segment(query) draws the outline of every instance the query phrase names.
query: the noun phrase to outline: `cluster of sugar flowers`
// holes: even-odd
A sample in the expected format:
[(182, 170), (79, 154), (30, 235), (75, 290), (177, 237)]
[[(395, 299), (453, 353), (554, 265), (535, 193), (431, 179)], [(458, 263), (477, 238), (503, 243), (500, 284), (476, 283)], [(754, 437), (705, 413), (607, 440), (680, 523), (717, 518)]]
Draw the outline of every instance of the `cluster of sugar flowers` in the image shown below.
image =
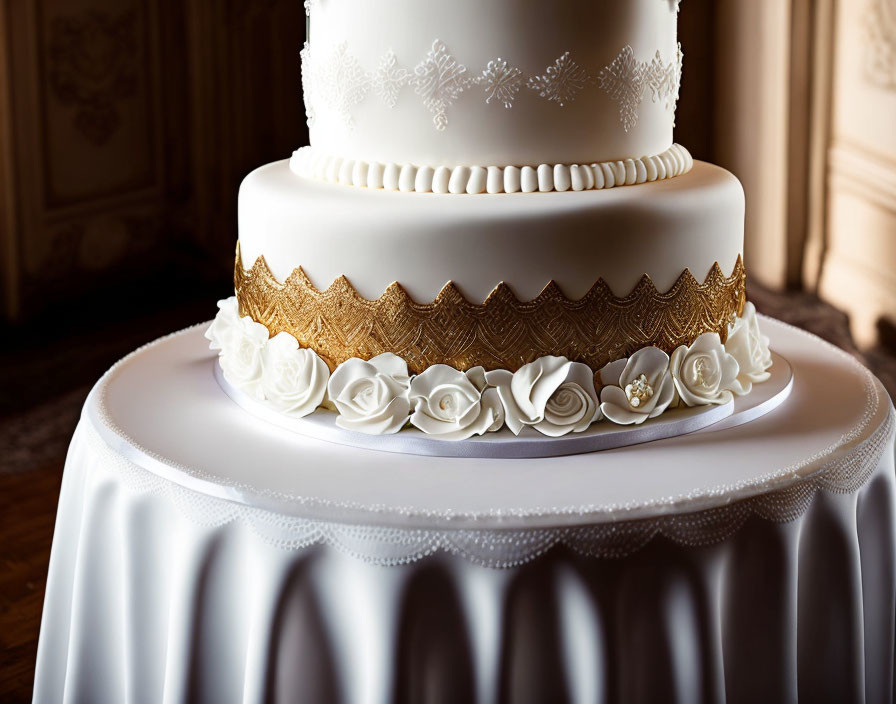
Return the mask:
[(635, 425), (660, 415), (671, 407), (723, 404), (751, 391), (753, 384), (767, 380), (772, 362), (767, 338), (761, 334), (754, 306), (747, 302), (741, 315), (730, 325), (724, 345), (717, 333), (704, 333), (690, 345), (680, 346), (670, 355), (655, 347), (642, 348), (629, 357), (607, 364), (596, 375), (587, 365), (558, 356), (545, 356), (513, 372), (476, 367), (463, 372), (440, 363), (413, 376), (404, 360), (389, 352), (367, 360), (352, 358), (337, 366), (331, 375), (328, 365), (312, 350), (300, 347), (295, 338), (284, 331), (270, 338), (266, 327), (240, 315), (235, 297), (219, 302), (219, 312), (206, 334), (213, 350), (219, 350), (220, 364), (226, 381), (248, 395), (293, 418), (307, 416), (322, 405), (337, 411), (338, 427), (368, 434), (394, 434), (409, 424), (428, 435), (447, 440), (460, 440), (506, 428), (518, 436), (527, 426), (551, 438), (584, 431), (602, 418), (619, 425)]

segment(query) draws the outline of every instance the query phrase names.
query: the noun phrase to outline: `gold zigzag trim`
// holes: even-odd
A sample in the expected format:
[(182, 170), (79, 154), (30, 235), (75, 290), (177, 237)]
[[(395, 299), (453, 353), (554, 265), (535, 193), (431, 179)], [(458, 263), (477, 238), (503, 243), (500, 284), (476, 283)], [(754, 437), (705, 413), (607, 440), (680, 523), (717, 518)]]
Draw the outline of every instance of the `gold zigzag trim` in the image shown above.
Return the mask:
[(582, 299), (569, 300), (552, 280), (533, 301), (519, 301), (508, 286), (501, 282), (481, 304), (468, 302), (452, 281), (446, 285), (431, 303), (416, 303), (397, 282), (390, 285), (379, 299), (369, 300), (361, 296), (343, 275), (321, 292), (299, 267), (282, 284), (274, 277), (262, 255), (248, 271), (243, 268), (237, 246), (234, 283), (240, 311), (266, 326), (272, 336), (284, 330), (295, 336), (302, 346), (314, 349), (332, 368), (353, 356), (365, 359), (390, 351), (404, 358), (413, 374), (439, 362), (463, 370), (476, 366), (513, 371), (544, 355), (561, 355), (587, 364), (594, 370), (652, 344), (670, 353), (681, 344), (689, 344), (704, 332), (718, 332), (724, 342), (729, 322), (740, 313), (745, 302), (745, 269), (740, 255), (731, 275), (726, 278), (717, 262), (702, 284), (686, 269), (668, 292), (660, 293), (646, 273), (628, 296), (617, 297), (601, 278)]

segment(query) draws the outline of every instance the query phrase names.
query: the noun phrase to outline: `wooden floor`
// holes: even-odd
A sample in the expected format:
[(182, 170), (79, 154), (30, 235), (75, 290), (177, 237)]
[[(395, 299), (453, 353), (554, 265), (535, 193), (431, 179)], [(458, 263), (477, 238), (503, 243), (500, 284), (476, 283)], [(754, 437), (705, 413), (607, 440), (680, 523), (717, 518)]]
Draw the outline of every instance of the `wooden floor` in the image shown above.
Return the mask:
[(52, 536), (66, 451), (89, 388), (110, 365), (133, 349), (164, 334), (213, 317), (216, 299), (206, 293), (171, 302), (162, 309), (148, 309), (113, 326), (106, 325), (90, 330), (70, 329), (62, 333), (62, 339), (42, 339), (42, 330), (25, 331), (12, 337), (29, 341), (16, 349), (0, 349), (0, 704), (17, 704), (31, 701), (35, 660)]
[(57, 502), (62, 474), (61, 462), (24, 472), (0, 476), (0, 702), (16, 703), (30, 701), (38, 635)]
[[(60, 356), (58, 339), (54, 344), (32, 342), (31, 348), (0, 352), (0, 703), (30, 702), (45, 583), (65, 450), (77, 420), (78, 411), (90, 385), (109, 365), (135, 347), (163, 334), (211, 316), (215, 310), (212, 298), (149, 315), (116, 327), (72, 333), (64, 346), (65, 354)], [(779, 295), (753, 289), (750, 294), (760, 310), (809, 330), (855, 353), (847, 331), (846, 317), (806, 294)], [(886, 384), (892, 395), (896, 390), (896, 356), (883, 348), (860, 357)], [(32, 406), (21, 413), (22, 398), (32, 398)]]

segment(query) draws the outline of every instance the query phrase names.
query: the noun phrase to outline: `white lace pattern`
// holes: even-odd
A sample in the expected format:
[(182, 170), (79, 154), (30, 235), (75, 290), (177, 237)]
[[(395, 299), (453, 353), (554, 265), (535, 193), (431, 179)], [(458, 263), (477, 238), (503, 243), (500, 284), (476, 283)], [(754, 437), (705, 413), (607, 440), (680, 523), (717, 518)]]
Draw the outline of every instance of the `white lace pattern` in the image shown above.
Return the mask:
[(432, 114), (435, 130), (443, 131), (448, 127), (450, 110), (463, 93), (480, 87), (486, 103), (497, 103), (508, 109), (512, 108), (522, 88), (527, 88), (543, 99), (560, 107), (568, 106), (584, 91), (597, 85), (619, 104), (620, 121), (627, 132), (638, 124), (640, 106), (649, 89), (653, 102), (661, 102), (666, 110), (674, 113), (678, 99), (683, 55), (680, 46), (671, 61), (665, 61), (658, 50), (651, 61), (638, 61), (631, 46), (624, 47), (613, 61), (595, 75), (575, 61), (568, 51), (555, 59), (540, 74), (528, 76), (504, 58), (498, 57), (489, 61), (485, 68), (473, 70), (452, 55), (446, 43), (437, 37), (426, 56), (412, 67), (402, 66), (393, 50), (389, 49), (372, 70), (365, 69), (345, 41), (327, 52), (324, 60), (308, 43), (301, 53), (304, 98), (310, 127), (319, 106), (329, 107), (348, 128), (353, 127), (353, 109), (373, 93), (390, 109), (397, 105), (405, 86), (410, 87)]
[(611, 64), (601, 71), (598, 78), (600, 86), (619, 105), (620, 119), (626, 132), (634, 128), (639, 122), (639, 108), (647, 91), (651, 91), (653, 102), (663, 102), (666, 109), (674, 112), (679, 97), (683, 56), (680, 43), (674, 61), (665, 63), (659, 51), (649, 63), (636, 60), (631, 46), (626, 46)]
[(441, 550), (456, 554), (476, 564), (497, 568), (508, 568), (529, 562), (555, 546), (563, 545), (584, 555), (602, 558), (620, 558), (635, 552), (660, 535), (682, 545), (697, 546), (716, 544), (731, 536), (752, 516), (779, 523), (794, 521), (804, 514), (818, 492), (855, 493), (870, 479), (885, 449), (893, 444), (894, 424), (892, 412), (885, 423), (845, 458), (831, 463), (812, 477), (789, 488), (714, 509), (688, 514), (576, 527), (497, 530), (433, 530), (354, 525), (288, 516), (219, 499), (184, 488), (144, 469), (111, 450), (88, 423), (82, 422), (81, 430), (97, 459), (95, 467), (113, 476), (131, 492), (164, 496), (187, 520), (203, 526), (221, 526), (241, 520), (266, 542), (286, 550), (304, 550), (316, 544), (327, 544), (370, 563), (386, 566), (412, 563)]

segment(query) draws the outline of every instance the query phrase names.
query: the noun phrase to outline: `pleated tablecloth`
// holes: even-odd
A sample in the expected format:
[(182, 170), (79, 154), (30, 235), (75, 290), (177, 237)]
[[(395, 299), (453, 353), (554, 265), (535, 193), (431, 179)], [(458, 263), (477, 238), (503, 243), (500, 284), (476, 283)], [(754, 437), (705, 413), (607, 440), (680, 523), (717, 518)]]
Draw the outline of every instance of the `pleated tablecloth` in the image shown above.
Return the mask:
[(801, 331), (764, 318), (763, 329), (794, 370), (794, 392), (780, 408), (748, 424), (588, 455), (532, 460), (450, 459), (375, 452), (325, 443), (265, 425), (229, 401), (213, 379), (214, 358), (197, 327), (153, 343), (120, 362), (96, 385), (87, 402), (66, 462), (39, 643), (34, 699), (37, 703), (242, 702), (891, 702), (895, 696), (896, 536), (894, 532), (894, 411), (879, 381), (845, 354)]

